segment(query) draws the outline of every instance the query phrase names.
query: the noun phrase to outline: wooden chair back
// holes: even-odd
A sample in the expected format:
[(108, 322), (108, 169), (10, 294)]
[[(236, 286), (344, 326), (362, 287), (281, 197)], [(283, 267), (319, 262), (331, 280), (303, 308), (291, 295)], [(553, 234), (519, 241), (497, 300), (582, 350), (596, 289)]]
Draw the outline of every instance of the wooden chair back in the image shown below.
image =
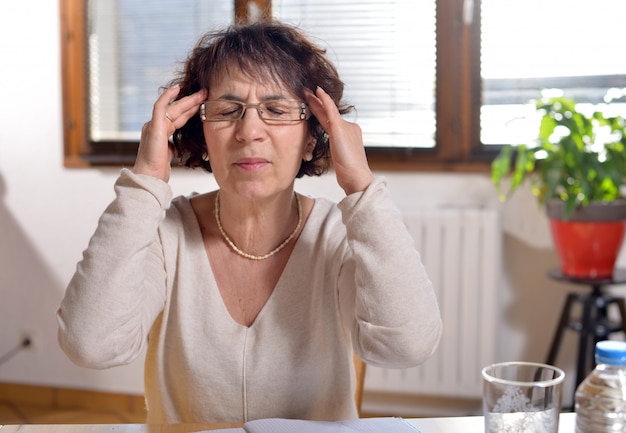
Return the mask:
[(366, 367), (366, 363), (362, 360), (354, 353), (353, 358), (355, 367), (356, 377), (356, 381), (355, 400), (359, 416), (361, 416), (362, 412), (362, 404), (364, 383), (365, 379)]

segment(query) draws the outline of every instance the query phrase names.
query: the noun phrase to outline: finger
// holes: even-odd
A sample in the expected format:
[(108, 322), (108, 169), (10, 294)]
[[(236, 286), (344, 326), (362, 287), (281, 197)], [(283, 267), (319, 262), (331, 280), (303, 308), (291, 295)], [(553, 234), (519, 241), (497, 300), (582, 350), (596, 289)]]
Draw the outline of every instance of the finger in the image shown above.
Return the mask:
[(152, 113), (152, 119), (147, 123), (150, 129), (154, 128), (166, 132), (166, 136), (173, 134), (175, 128), (172, 115), (167, 111), (169, 105), (176, 97), (180, 91), (180, 87), (176, 85), (163, 91), (154, 103)]
[(156, 101), (153, 107), (153, 118), (164, 117), (168, 107), (180, 92), (180, 86), (176, 85), (172, 87), (165, 90), (159, 97)]
[(335, 103), (332, 99), (321, 87), (317, 87), (316, 93), (309, 91), (305, 91), (305, 97), (311, 111), (318, 120), (324, 129), (328, 130), (330, 126), (331, 122), (336, 122), (342, 120), (341, 115)]
[(180, 128), (193, 116), (198, 112), (200, 104), (206, 99), (207, 93), (205, 89), (199, 91), (169, 103), (164, 114), (165, 118), (173, 124), (175, 128)]

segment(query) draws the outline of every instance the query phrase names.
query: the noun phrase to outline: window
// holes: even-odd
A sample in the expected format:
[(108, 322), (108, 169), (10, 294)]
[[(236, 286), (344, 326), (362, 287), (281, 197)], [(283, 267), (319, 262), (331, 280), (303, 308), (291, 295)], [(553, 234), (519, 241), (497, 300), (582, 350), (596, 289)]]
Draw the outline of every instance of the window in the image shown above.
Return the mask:
[[(373, 168), (485, 171), (501, 144), (524, 142), (533, 133), (532, 102), (543, 87), (563, 87), (590, 101), (611, 87), (626, 87), (626, 65), (612, 41), (617, 41), (619, 13), (606, 13), (607, 8), (626, 12), (623, 0), (596, 0), (594, 16), (586, 0), (535, 0), (507, 2), (500, 0), (267, 0), (157, 0), (147, 3), (140, 0), (62, 0), (63, 61), (66, 159), (67, 166), (130, 163), (134, 160), (141, 125), (147, 120), (158, 89), (170, 79), (172, 70), (183, 59), (199, 35), (208, 28), (250, 18), (269, 9), (276, 18), (299, 25), (326, 47), (347, 85), (345, 98), (357, 107), (357, 119), (363, 130), (369, 158)], [(567, 46), (581, 47), (581, 41), (591, 41), (583, 56), (573, 56)], [(593, 53), (597, 56), (592, 67), (586, 63)]]
[[(482, 0), (482, 44), (481, 73), (483, 88), (481, 115), (481, 142), (486, 146), (495, 145), (529, 143), (535, 138), (540, 116), (535, 115), (533, 101), (539, 98), (542, 89), (557, 88), (564, 95), (583, 103), (600, 104), (612, 88), (626, 90), (626, 59), (617, 46), (622, 37), (622, 18), (626, 12), (626, 3), (622, 0), (599, 0), (592, 2), (585, 0), (531, 0), (507, 2), (500, 0)], [(613, 109), (626, 115), (626, 103), (613, 103)]]
[(300, 26), (316, 39), (320, 45), (326, 47), (328, 56), (338, 68), (340, 76), (346, 84), (345, 99), (357, 108), (355, 117), (363, 131), (365, 145), (372, 148), (433, 148), (435, 144), (436, 119), (435, 115), (436, 36), (435, 1), (394, 0), (383, 2), (378, 0), (273, 0), (272, 5), (273, 14), (283, 21)]
[[(345, 13), (338, 13), (335, 0), (273, 0), (272, 13), (282, 20), (303, 28), (324, 47), (346, 83), (346, 100), (357, 107), (357, 118), (364, 132), (366, 144), (371, 147), (433, 147), (435, 130), (434, 99), (435, 55), (435, 15), (434, 2), (415, 3), (407, 0), (396, 0), (386, 3), (375, 0), (362, 0), (344, 5)], [(143, 0), (90, 0), (87, 23), (89, 59), (89, 137), (96, 142), (139, 139), (141, 127), (149, 114), (158, 89), (167, 77), (172, 77), (175, 60), (182, 60), (196, 39), (207, 29), (229, 24), (234, 14), (234, 4), (220, 0), (160, 0), (151, 3), (149, 8)], [(419, 31), (414, 30), (414, 22), (420, 22)]]

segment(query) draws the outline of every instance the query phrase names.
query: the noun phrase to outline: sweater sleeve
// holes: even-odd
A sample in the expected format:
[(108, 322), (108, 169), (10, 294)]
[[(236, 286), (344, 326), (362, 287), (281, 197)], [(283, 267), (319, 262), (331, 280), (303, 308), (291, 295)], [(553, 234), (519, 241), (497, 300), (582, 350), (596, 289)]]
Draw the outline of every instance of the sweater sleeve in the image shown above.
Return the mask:
[(164, 306), (166, 291), (164, 264), (162, 249), (158, 239), (158, 228), (172, 197), (170, 185), (155, 178), (133, 174), (130, 170), (124, 169), (115, 184), (116, 197), (104, 212), (69, 285), (57, 313), (59, 343), (66, 354), (78, 365), (94, 368), (106, 368), (131, 362), (142, 350), (153, 322)]
[(343, 222), (346, 226), (349, 256), (345, 262), (341, 272), (339, 285), (342, 315), (351, 328), (354, 351), (367, 363), (386, 368), (408, 368), (422, 363), (432, 355), (437, 347), (442, 333), (442, 324), (436, 296), (411, 236), (403, 222), (401, 213), (394, 205), (385, 180), (378, 178), (363, 192), (350, 195), (339, 203)]

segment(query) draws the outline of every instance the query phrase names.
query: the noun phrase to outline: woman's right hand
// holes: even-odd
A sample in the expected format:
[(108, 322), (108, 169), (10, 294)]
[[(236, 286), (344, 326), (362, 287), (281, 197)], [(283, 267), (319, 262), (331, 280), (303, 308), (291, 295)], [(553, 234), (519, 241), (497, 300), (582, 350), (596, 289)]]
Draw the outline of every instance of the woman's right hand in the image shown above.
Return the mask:
[(207, 91), (204, 89), (178, 100), (174, 100), (180, 91), (180, 86), (173, 86), (163, 92), (154, 104), (151, 120), (143, 125), (138, 153), (133, 169), (134, 173), (152, 176), (167, 182), (169, 181), (173, 151), (169, 138), (178, 129), (185, 125), (188, 120), (198, 112), (200, 104), (207, 98)]

